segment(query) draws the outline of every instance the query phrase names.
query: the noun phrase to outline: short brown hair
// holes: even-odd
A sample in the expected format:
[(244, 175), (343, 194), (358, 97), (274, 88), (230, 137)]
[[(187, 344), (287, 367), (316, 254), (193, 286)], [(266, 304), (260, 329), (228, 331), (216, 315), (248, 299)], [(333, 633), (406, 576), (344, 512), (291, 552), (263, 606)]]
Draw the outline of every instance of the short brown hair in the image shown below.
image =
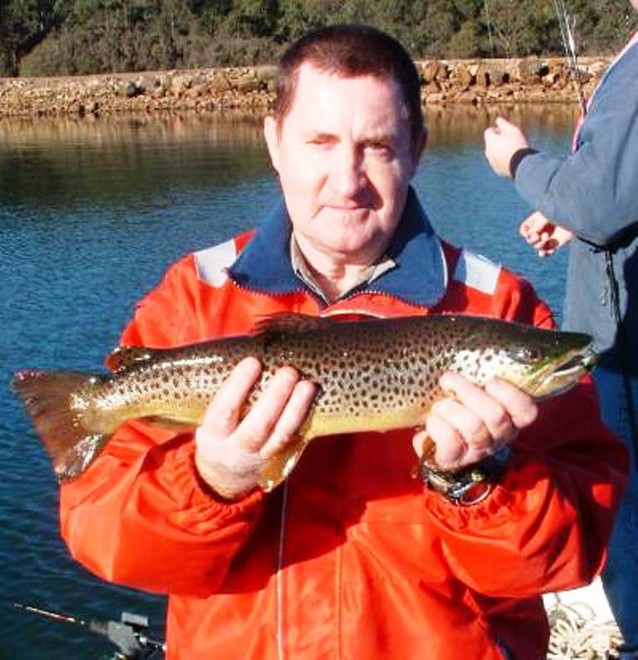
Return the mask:
[(353, 77), (369, 75), (385, 80), (397, 81), (403, 93), (406, 118), (410, 126), (412, 143), (415, 147), (421, 144), (425, 129), (420, 92), (420, 79), (413, 61), (401, 44), (389, 35), (373, 27), (354, 24), (339, 24), (325, 27), (309, 32), (290, 46), (281, 58), (276, 77), (276, 95), (273, 111), (277, 124), (281, 125), (292, 106), (297, 86), (299, 67), (307, 61), (323, 71), (346, 77)]

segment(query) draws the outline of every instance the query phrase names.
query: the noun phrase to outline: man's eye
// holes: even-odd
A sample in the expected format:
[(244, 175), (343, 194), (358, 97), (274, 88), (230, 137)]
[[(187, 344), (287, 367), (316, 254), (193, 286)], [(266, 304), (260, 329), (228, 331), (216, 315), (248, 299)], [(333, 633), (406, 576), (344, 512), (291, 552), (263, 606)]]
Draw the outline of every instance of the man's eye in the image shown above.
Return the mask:
[(383, 156), (391, 156), (392, 152), (391, 146), (384, 142), (371, 142), (366, 145), (366, 149), (372, 153)]
[(310, 145), (322, 147), (329, 146), (333, 144), (334, 140), (332, 140), (328, 137), (322, 136), (310, 138), (305, 142)]

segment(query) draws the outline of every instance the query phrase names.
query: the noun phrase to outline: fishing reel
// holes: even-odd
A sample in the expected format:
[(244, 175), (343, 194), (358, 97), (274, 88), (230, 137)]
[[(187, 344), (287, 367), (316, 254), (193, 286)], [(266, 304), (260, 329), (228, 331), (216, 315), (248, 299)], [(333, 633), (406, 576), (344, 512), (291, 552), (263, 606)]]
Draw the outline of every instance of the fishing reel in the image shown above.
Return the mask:
[(72, 615), (64, 614), (25, 604), (13, 602), (12, 606), (17, 609), (65, 623), (86, 628), (90, 631), (106, 638), (111, 643), (116, 646), (117, 650), (112, 657), (113, 660), (159, 660), (163, 658), (166, 648), (163, 642), (150, 638), (146, 633), (149, 626), (148, 617), (127, 612), (122, 612), (119, 621), (115, 620), (92, 619), (88, 620)]
[(119, 649), (114, 653), (113, 660), (148, 660), (163, 657), (164, 644), (155, 640), (150, 639), (145, 633), (149, 625), (148, 617), (127, 612), (121, 612), (120, 621), (108, 620), (89, 620), (89, 630), (105, 637)]

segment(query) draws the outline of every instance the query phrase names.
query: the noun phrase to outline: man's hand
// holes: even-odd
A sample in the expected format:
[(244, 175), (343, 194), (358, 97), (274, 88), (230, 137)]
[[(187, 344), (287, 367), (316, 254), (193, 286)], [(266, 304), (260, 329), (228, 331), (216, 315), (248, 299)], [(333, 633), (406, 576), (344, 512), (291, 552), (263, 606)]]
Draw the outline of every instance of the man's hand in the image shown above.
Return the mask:
[(502, 117), (498, 117), (495, 122), (495, 126), (487, 128), (484, 133), (485, 145), (485, 155), (494, 172), (500, 176), (510, 178), (510, 164), (514, 153), (529, 146), (528, 140), (522, 130)]
[(440, 378), (440, 386), (449, 396), (435, 403), (426, 417), (425, 428), (414, 436), (413, 445), (418, 456), (422, 455), (426, 438), (435, 443), (434, 461), (441, 470), (456, 470), (474, 463), (495, 453), (515, 439), (519, 431), (533, 423), (538, 413), (537, 406), (531, 397), (516, 386), (499, 379), (490, 380), (484, 387), (474, 385), (457, 373), (447, 372)]
[(530, 246), (535, 249), (539, 257), (550, 256), (571, 240), (573, 236), (571, 232), (553, 223), (539, 211), (535, 211), (522, 222), (519, 228), (519, 232)]
[(293, 441), (311, 407), (317, 392), (316, 386), (309, 381), (301, 380), (300, 375), (292, 367), (282, 367), (274, 375), (263, 392), (246, 415), (242, 417), (251, 391), (261, 375), (261, 365), (256, 358), (246, 358), (235, 367), (208, 407), (201, 426), (196, 431), (196, 444), (195, 463), (200, 476), (216, 493), (227, 499), (234, 499), (251, 490), (258, 484), (261, 471), (272, 456)]

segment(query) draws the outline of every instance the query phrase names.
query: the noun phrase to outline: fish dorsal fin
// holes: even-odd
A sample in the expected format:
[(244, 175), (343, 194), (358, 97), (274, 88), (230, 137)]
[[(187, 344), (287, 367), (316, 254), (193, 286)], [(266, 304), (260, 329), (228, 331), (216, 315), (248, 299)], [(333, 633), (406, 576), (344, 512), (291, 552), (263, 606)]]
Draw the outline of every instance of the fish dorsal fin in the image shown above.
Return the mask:
[(142, 363), (147, 362), (152, 358), (154, 352), (150, 349), (141, 347), (123, 346), (119, 346), (110, 353), (105, 360), (105, 366), (111, 371), (115, 373), (120, 373), (134, 366), (138, 366)]
[(272, 333), (299, 332), (331, 327), (336, 323), (328, 318), (316, 317), (304, 314), (291, 312), (262, 317), (255, 323), (254, 330), (255, 334)]

